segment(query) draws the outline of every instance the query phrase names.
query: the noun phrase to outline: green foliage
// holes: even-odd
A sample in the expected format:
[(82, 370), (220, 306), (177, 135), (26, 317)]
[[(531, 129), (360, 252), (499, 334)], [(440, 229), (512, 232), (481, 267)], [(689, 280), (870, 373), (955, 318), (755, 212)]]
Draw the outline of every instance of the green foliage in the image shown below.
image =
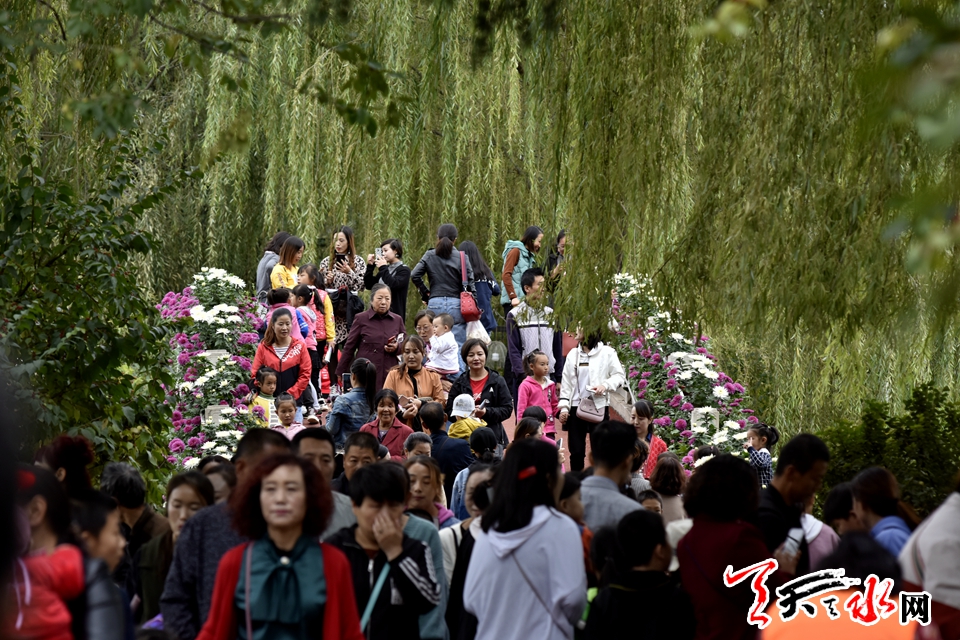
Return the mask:
[(0, 287), (5, 293), (0, 302), (0, 364), (13, 387), (14, 401), (25, 407), (21, 422), (23, 445), (30, 446), (63, 431), (84, 434), (96, 448), (99, 463), (126, 458), (142, 467), (153, 468), (162, 453), (152, 435), (162, 419), (163, 385), (173, 382), (160, 366), (169, 355), (157, 311), (139, 289), (129, 259), (149, 251), (149, 238), (136, 230), (136, 219), (175, 187), (172, 183), (138, 194), (131, 193), (128, 161), (133, 149), (123, 140), (113, 148), (113, 163), (97, 168), (104, 180), (100, 189), (79, 197), (66, 179), (42, 170), (38, 150), (29, 139), (16, 66), (7, 56), (0, 71), (0, 128), (9, 133), (4, 142), (17, 152), (18, 172), (13, 180), (0, 173)]
[(858, 473), (869, 466), (884, 466), (895, 475), (901, 487), (904, 500), (915, 508), (922, 517), (935, 509), (955, 487), (960, 469), (960, 404), (948, 401), (946, 392), (928, 383), (917, 387), (905, 405), (905, 413), (894, 414), (886, 404), (869, 402), (858, 423), (842, 422), (821, 430), (818, 435), (827, 443), (832, 455), (829, 469), (822, 492), (824, 498), (832, 486), (852, 479)]

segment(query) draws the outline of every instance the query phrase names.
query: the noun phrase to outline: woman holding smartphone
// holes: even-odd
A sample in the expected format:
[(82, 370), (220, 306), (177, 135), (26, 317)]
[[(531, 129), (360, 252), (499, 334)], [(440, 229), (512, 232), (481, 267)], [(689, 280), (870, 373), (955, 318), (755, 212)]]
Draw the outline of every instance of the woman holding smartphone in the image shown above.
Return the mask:
[(375, 365), (377, 369), (376, 390), (382, 389), (388, 371), (396, 365), (400, 345), (404, 340), (404, 322), (400, 317), (390, 311), (391, 299), (391, 292), (388, 286), (383, 284), (375, 284), (371, 291), (371, 305), (369, 309), (357, 315), (344, 344), (336, 372), (338, 377), (350, 371), (350, 367), (355, 358), (364, 357)]
[[(357, 255), (354, 234), (350, 226), (342, 226), (334, 233), (331, 245), (330, 257), (324, 257), (319, 266), (320, 280), (330, 294), (344, 287), (357, 296), (362, 289), (366, 264), (361, 256)], [(331, 349), (328, 355), (330, 366), (329, 371), (332, 379), (338, 369), (338, 349), (342, 349), (349, 332), (345, 305), (334, 305), (335, 337), (335, 348)]]
[(389, 372), (382, 388), (394, 390), (400, 398), (401, 410), (399, 418), (416, 431), (422, 431), (418, 413), (423, 402), (432, 400), (443, 404), (446, 400), (439, 374), (422, 367), (426, 351), (424, 341), (417, 335), (408, 335), (400, 346), (400, 364)]

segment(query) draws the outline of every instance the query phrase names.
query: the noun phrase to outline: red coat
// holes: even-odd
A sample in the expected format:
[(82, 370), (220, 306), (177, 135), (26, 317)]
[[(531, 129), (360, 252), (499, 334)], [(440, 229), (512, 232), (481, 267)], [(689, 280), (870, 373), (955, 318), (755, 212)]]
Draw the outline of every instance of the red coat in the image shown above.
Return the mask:
[(251, 375), (255, 380), (257, 372), (261, 367), (267, 366), (280, 373), (275, 397), (281, 393), (289, 393), (295, 398), (299, 398), (306, 388), (311, 376), (312, 367), (309, 353), (305, 343), (300, 338), (292, 337), (288, 348), (282, 360), (277, 354), (272, 345), (267, 345), (264, 340), (258, 346), (251, 370)]
[[(328, 585), (323, 620), (323, 640), (364, 640), (355, 603), (350, 564), (342, 551), (328, 544), (320, 543), (323, 555), (324, 573)], [(208, 617), (196, 640), (235, 640), (238, 636), (238, 626), (242, 621), (238, 620), (234, 600), (243, 560), (243, 554), (249, 542), (233, 548), (224, 555), (219, 564)]]
[[(758, 630), (747, 623), (747, 613), (755, 600), (748, 580), (732, 588), (725, 587), (721, 576), (729, 564), (736, 571), (770, 558), (763, 535), (756, 526), (742, 521), (718, 522), (706, 517), (695, 517), (693, 528), (680, 540), (677, 551), (683, 587), (692, 600), (696, 615), (696, 640), (745, 640), (755, 638)], [(771, 592), (771, 597), (775, 597), (774, 589), (793, 577), (778, 571), (769, 576), (766, 583)]]
[[(413, 433), (413, 429), (405, 424), (396, 417), (394, 424), (386, 433), (383, 440), (379, 442), (389, 450), (391, 458), (405, 458), (404, 444), (408, 436)], [(372, 422), (363, 425), (359, 431), (368, 433), (379, 439), (379, 419), (375, 418)]]
[(642, 470), (644, 478), (649, 479), (656, 465), (657, 461), (659, 455), (667, 451), (667, 445), (660, 437), (653, 435), (649, 443), (649, 451), (648, 456)]

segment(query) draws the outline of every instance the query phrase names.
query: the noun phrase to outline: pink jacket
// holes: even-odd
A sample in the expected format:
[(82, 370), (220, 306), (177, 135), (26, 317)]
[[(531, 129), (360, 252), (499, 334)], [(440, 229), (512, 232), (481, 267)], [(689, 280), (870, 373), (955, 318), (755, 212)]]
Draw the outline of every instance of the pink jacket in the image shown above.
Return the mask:
[(297, 308), (308, 328), (308, 334), (303, 338), (308, 350), (317, 351), (317, 346), (316, 329), (318, 318), (315, 308), (312, 304)]
[(530, 406), (540, 406), (547, 413), (547, 422), (544, 428), (544, 433), (556, 433), (555, 418), (558, 408), (558, 390), (555, 382), (551, 381), (544, 389), (532, 376), (528, 376), (520, 385), (518, 390), (517, 419), (520, 420), (525, 409)]

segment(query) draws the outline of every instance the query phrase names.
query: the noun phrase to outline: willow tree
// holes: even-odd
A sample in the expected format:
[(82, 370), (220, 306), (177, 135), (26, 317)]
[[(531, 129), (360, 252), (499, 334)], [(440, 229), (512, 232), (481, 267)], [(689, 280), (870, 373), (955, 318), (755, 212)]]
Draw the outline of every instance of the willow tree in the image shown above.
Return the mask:
[[(889, 205), (894, 197), (909, 198), (957, 171), (954, 156), (923, 146), (911, 126), (884, 118), (865, 117), (883, 100), (890, 83), (866, 73), (876, 62), (876, 33), (902, 17), (891, 3), (776, 3), (758, 15), (749, 36), (729, 42), (691, 36), (691, 27), (710, 21), (715, 3), (693, 0), (666, 3), (494, 2), (488, 14), (463, 1), (353, 0), (346, 21), (294, 25), (277, 33), (245, 32), (243, 59), (217, 52), (201, 71), (183, 57), (161, 55), (159, 43), (170, 37), (168, 26), (147, 22), (135, 32), (148, 82), (135, 94), (153, 109), (140, 114), (131, 135), (143, 146), (165, 136), (165, 151), (135, 166), (143, 188), (186, 166), (205, 165), (203, 180), (188, 184), (140, 221), (157, 239), (141, 273), (144, 287), (155, 294), (181, 286), (200, 265), (217, 265), (250, 278), (266, 237), (283, 227), (308, 241), (307, 261), (322, 258), (336, 225), (352, 224), (364, 253), (388, 235), (404, 239), (409, 263), (431, 244), (438, 224), (453, 221), (464, 239), (475, 239), (496, 271), (504, 243), (530, 223), (570, 234), (570, 261), (557, 297), (560, 316), (569, 324), (604, 325), (609, 276), (620, 268), (652, 274), (660, 292), (716, 341), (720, 355), (751, 388), (767, 419), (793, 430), (855, 413), (866, 398), (898, 401), (919, 380), (953, 384), (960, 370), (960, 342), (953, 312), (941, 313), (934, 294), (955, 272), (913, 273), (904, 261), (911, 238), (886, 233), (902, 214)], [(351, 86), (358, 69), (332, 44), (353, 42), (387, 70), (396, 126), (379, 128), (376, 137), (336, 115), (336, 103), (316, 99)], [(37, 112), (48, 111), (68, 73), (47, 61), (26, 90)], [(292, 15), (305, 15), (315, 3), (293, 0), (282, 4)], [(204, 11), (188, 17), (202, 27), (221, 18)]]

